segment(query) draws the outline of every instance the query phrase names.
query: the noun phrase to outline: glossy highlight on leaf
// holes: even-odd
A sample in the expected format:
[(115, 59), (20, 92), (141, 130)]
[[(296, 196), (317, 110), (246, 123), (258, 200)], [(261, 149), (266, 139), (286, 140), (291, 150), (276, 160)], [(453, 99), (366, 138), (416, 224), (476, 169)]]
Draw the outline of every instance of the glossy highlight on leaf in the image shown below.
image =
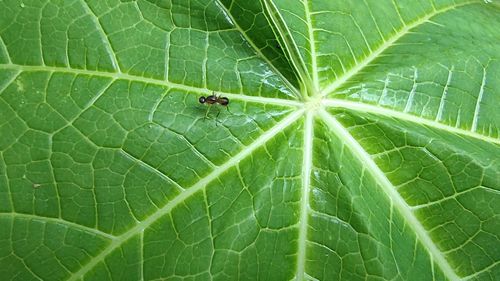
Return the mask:
[[(498, 280), (500, 276), (500, 22), (499, 1), (465, 0), (299, 0), (295, 1), (186, 0), (6, 0), (0, 2), (0, 280)], [(229, 103), (200, 103), (200, 98), (214, 95), (226, 98)]]

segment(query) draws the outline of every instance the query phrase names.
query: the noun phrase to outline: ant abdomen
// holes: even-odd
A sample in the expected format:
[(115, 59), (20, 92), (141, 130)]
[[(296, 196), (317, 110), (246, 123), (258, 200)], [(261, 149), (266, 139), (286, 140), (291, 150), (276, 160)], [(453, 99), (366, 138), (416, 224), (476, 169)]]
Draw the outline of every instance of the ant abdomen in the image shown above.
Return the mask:
[(220, 105), (227, 106), (229, 103), (229, 99), (226, 97), (220, 97), (219, 99), (218, 97), (218, 102)]

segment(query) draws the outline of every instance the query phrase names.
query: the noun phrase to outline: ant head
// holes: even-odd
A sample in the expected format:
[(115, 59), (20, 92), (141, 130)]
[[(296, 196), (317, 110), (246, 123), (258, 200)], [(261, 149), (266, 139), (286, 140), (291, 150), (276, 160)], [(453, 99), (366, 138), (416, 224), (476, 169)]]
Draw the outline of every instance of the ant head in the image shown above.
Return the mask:
[(206, 98), (203, 96), (202, 95), (199, 99), (199, 102), (203, 104), (206, 102)]

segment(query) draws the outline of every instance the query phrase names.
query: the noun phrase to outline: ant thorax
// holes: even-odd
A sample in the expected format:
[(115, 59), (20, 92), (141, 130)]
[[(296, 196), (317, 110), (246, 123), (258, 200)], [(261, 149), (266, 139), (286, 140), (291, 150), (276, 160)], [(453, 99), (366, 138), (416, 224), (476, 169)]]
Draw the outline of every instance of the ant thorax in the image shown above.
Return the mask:
[[(213, 94), (209, 96), (203, 96), (199, 97), (198, 101), (202, 104), (207, 104), (208, 106), (205, 115), (204, 119), (208, 118), (208, 114), (212, 105), (217, 104), (218, 104), (226, 108), (228, 112), (230, 112), (228, 107), (229, 101), (230, 100), (226, 97), (217, 96), (214, 91)], [(216, 116), (216, 125), (217, 123), (217, 118), (220, 114), (220, 110), (219, 110)]]

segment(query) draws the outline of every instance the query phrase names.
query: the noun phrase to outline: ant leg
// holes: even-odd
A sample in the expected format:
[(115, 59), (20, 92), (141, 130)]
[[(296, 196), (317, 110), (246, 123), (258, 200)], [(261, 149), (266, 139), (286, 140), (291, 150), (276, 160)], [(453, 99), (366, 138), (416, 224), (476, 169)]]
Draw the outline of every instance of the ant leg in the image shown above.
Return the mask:
[(226, 110), (232, 115), (235, 115), (230, 111), (228, 106), (226, 106)]
[(218, 117), (220, 114), (221, 110), (219, 109), (218, 108), (218, 112), (215, 119), (216, 123), (216, 126), (218, 126)]
[(204, 117), (204, 119), (205, 121), (208, 117), (209, 112), (211, 107), (209, 106), (211, 105), (207, 105), (207, 109), (206, 113)]

